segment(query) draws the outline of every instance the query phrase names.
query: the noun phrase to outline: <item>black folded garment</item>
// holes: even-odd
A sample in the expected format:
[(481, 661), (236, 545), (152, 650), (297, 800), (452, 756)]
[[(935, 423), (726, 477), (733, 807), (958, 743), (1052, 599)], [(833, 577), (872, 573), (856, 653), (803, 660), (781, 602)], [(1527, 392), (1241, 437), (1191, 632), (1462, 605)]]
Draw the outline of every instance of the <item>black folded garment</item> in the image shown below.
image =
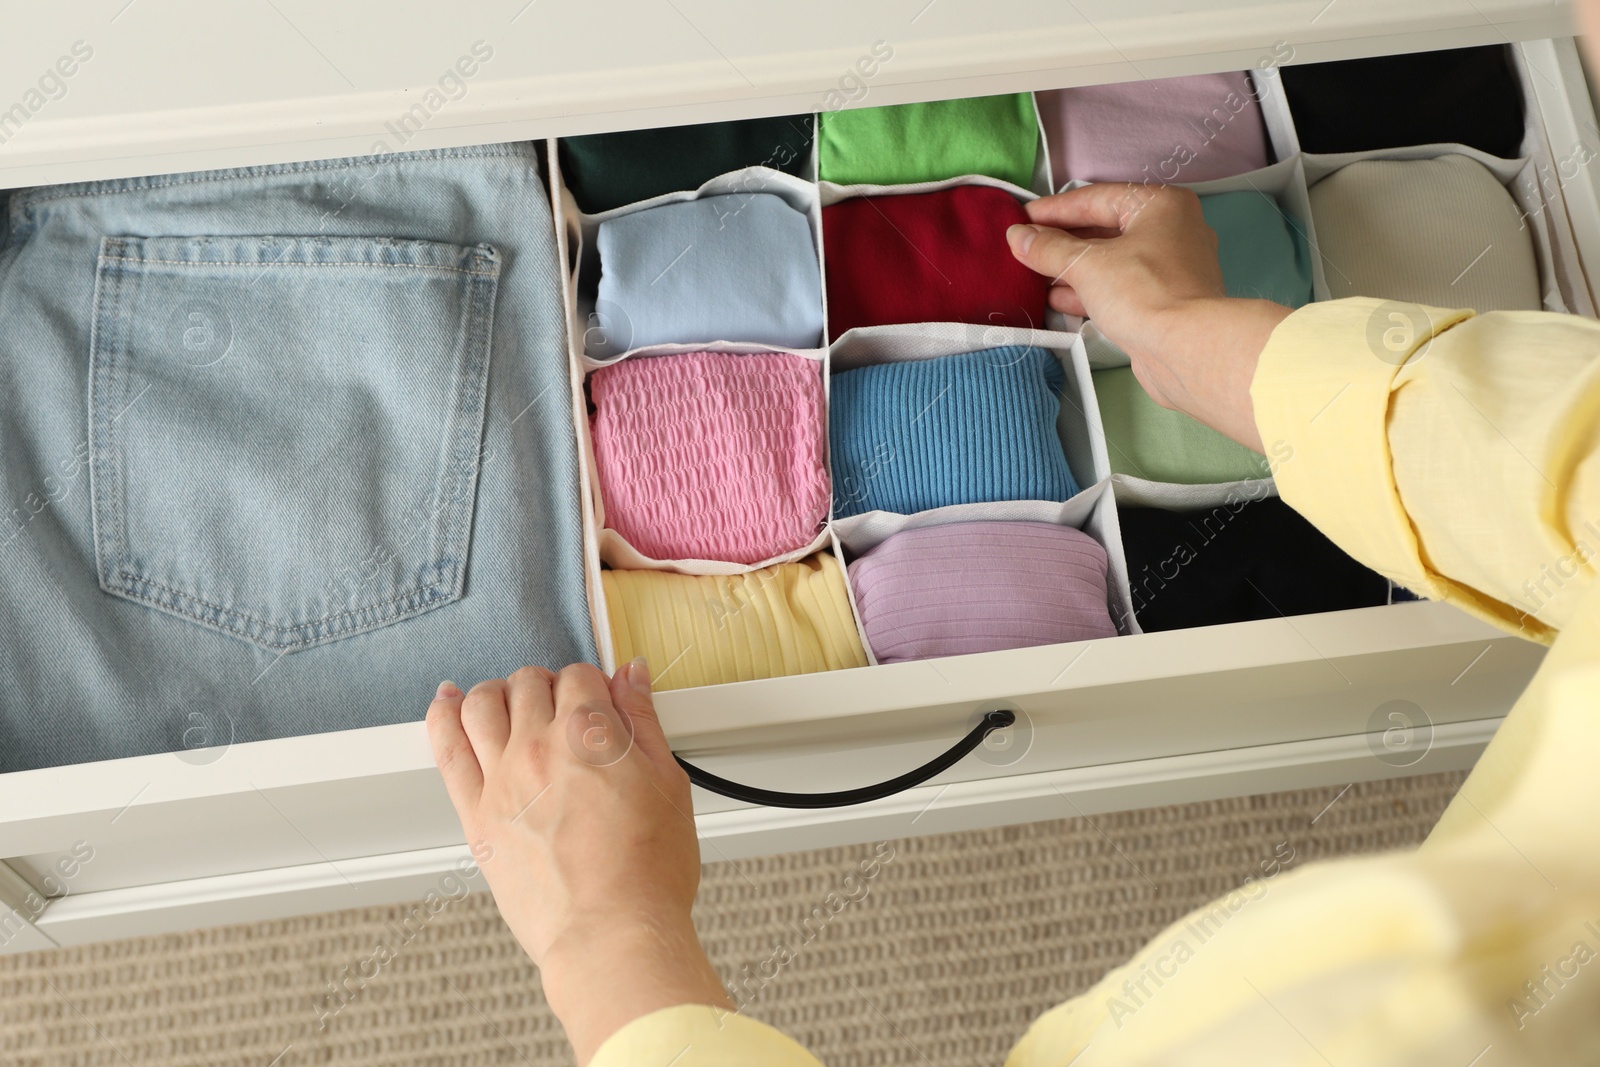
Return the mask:
[(1387, 604), (1390, 582), (1348, 556), (1304, 518), (1276, 497), (1185, 512), (1139, 507), (1117, 508), (1130, 578), (1133, 611), (1143, 631), (1159, 631)]
[(807, 171), (814, 134), (814, 117), (808, 114), (578, 136), (561, 139), (557, 148), (564, 180), (581, 210), (591, 215), (669, 192), (695, 189), (714, 176), (754, 166), (764, 166), (800, 177)]
[(1524, 135), (1524, 102), (1506, 45), (1488, 46), (1283, 67), (1279, 69), (1303, 151), (1316, 153), (1337, 153), (1436, 143), (1460, 143), (1509, 160), (1519, 156)]

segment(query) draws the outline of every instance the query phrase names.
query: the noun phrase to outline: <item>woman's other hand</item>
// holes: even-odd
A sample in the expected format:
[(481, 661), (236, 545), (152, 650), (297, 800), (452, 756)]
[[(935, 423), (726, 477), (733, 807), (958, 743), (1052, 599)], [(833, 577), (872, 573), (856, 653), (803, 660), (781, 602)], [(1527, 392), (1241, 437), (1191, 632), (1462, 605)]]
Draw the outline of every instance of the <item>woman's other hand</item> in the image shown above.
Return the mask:
[(627, 1022), (651, 1011), (687, 1002), (732, 1007), (695, 934), (689, 913), (699, 880), (699, 856), (687, 774), (676, 764), (653, 708), (648, 667), (639, 659), (609, 679), (590, 664), (571, 665), (557, 672), (526, 666), (506, 679), (482, 682), (464, 694), (450, 682), (442, 685), (426, 716), (429, 736), (445, 785), (504, 919), (540, 971), (550, 1005), (564, 1024), (580, 1063), (587, 1062), (604, 1039)]

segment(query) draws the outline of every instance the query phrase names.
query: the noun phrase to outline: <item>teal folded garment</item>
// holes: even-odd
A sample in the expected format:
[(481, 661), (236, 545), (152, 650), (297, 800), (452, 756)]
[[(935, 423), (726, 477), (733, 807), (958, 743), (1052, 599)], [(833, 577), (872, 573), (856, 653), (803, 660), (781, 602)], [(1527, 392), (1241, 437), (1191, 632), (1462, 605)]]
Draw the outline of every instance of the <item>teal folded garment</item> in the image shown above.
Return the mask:
[(1161, 406), (1146, 393), (1129, 367), (1095, 371), (1092, 376), (1107, 442), (1111, 471), (1149, 480), (1185, 484), (1209, 484), (1267, 477), (1271, 474), (1266, 458), (1184, 414)]
[(1294, 308), (1310, 302), (1313, 297), (1309, 247), (1300, 223), (1288, 217), (1271, 195), (1254, 191), (1211, 194), (1200, 198), (1205, 221), (1218, 234), (1218, 251), (1226, 292), (1229, 297), (1265, 299)]
[(1038, 151), (1039, 127), (1031, 94), (1021, 93), (984, 97), (824, 112), (819, 118), (819, 178), (841, 184), (911, 184), (969, 175), (987, 175), (1027, 189), (1031, 185)]
[(1055, 354), (1038, 347), (1009, 346), (930, 359), (882, 364), (832, 374), (829, 415), (835, 513), (838, 518), (874, 510), (908, 514), (949, 505), (1015, 500), (1064, 501), (1078, 492), (1056, 429), (1065, 374)]

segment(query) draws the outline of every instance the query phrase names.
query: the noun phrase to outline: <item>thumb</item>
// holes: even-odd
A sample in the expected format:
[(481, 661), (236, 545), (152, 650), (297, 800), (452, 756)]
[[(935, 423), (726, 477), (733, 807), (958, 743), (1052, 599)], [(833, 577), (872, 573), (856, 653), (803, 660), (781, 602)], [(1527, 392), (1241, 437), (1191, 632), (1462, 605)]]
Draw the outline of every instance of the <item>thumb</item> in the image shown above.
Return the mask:
[(1007, 229), (1006, 236), (1012, 252), (1016, 259), (1037, 273), (1050, 277), (1053, 283), (1072, 285), (1071, 272), (1095, 246), (1095, 242), (1088, 241), (1056, 228), (1034, 224), (1016, 224)]
[(610, 681), (611, 702), (632, 720), (635, 743), (653, 758), (670, 760), (670, 750), (653, 703), (649, 666), (642, 656), (620, 667)]

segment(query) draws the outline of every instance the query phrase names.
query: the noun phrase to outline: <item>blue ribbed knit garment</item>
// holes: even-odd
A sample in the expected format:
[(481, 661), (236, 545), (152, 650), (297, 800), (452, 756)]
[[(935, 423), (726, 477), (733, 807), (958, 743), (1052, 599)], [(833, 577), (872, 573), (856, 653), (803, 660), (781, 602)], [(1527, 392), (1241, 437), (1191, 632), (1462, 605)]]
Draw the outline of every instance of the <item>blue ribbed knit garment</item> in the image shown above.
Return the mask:
[(832, 374), (829, 422), (836, 517), (877, 510), (908, 514), (949, 505), (1014, 500), (1065, 500), (1080, 491), (1069, 469), (1057, 429), (1064, 372), (1056, 356), (1045, 348), (1009, 346), (931, 359), (875, 365)]

